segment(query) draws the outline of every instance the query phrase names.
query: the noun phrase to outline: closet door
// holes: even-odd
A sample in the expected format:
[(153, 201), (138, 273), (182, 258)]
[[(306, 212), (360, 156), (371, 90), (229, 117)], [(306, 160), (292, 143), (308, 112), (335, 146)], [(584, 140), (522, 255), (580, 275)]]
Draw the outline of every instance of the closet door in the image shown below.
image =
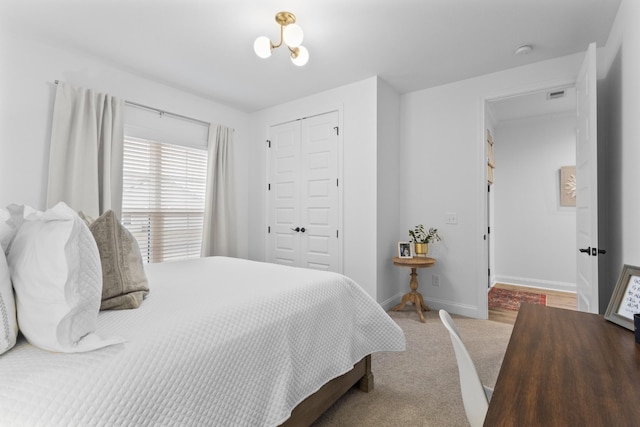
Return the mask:
[(297, 121), (271, 127), (270, 132), (268, 191), (268, 217), (269, 231), (267, 243), (267, 261), (287, 265), (300, 266), (300, 243), (299, 232), (294, 231), (300, 224), (300, 187), (299, 183), (300, 167), (300, 123)]
[(282, 264), (339, 272), (341, 268), (340, 257), (339, 203), (338, 138), (338, 112), (333, 112), (271, 127), (269, 132), (268, 199), (268, 218), (267, 261)]
[(301, 172), (300, 176), (301, 188), (301, 223), (305, 230), (301, 237), (302, 262), (304, 267), (331, 271), (338, 271), (339, 266), (338, 203), (338, 160), (337, 145), (338, 137), (337, 133), (338, 119), (337, 112), (307, 118), (301, 122)]

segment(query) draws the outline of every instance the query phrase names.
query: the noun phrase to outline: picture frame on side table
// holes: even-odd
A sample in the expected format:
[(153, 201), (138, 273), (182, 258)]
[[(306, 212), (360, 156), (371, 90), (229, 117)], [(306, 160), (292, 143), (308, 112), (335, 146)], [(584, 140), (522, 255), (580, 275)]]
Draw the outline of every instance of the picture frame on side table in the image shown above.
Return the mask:
[(398, 257), (401, 258), (412, 258), (413, 256), (410, 242), (399, 242), (398, 245)]
[(615, 287), (605, 314), (605, 319), (628, 329), (634, 332), (634, 314), (640, 313), (640, 267), (633, 266), (625, 264)]

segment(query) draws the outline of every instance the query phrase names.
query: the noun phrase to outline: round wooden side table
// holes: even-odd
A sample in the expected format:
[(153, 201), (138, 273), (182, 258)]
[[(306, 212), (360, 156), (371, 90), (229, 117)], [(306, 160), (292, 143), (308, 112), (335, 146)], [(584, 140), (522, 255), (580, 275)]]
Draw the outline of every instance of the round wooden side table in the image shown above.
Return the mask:
[(417, 268), (425, 268), (433, 266), (436, 260), (429, 257), (420, 257), (406, 258), (394, 257), (393, 260), (394, 265), (399, 266), (407, 267), (411, 268), (410, 278), (410, 287), (411, 291), (403, 296), (400, 304), (392, 308), (392, 311), (397, 311), (403, 308), (408, 301), (413, 303), (422, 323), (426, 323), (422, 311), (429, 311), (428, 307), (425, 303), (422, 294), (418, 291)]

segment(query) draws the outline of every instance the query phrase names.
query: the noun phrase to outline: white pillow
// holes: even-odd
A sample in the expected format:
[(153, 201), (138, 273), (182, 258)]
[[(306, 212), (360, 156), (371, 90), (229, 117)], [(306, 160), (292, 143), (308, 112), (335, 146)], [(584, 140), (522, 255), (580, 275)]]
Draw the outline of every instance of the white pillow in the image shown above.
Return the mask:
[(18, 230), (24, 221), (24, 218), (29, 215), (34, 214), (38, 211), (28, 206), (24, 205), (11, 204), (5, 209), (0, 209), (0, 244), (7, 255), (12, 240)]
[(0, 209), (0, 247), (4, 253), (7, 248), (9, 243), (14, 233), (14, 228), (7, 222), (10, 218), (10, 213), (4, 209)]
[(15, 345), (18, 332), (18, 326), (16, 318), (16, 310), (13, 290), (6, 258), (3, 250), (0, 250), (0, 355), (10, 349)]
[(18, 323), (20, 329), (30, 343), (46, 350), (64, 352), (79, 352), (92, 350), (124, 341), (119, 338), (104, 340), (97, 336), (95, 332), (102, 291), (102, 280), (101, 263), (97, 246), (87, 226), (70, 207), (61, 202), (47, 211), (28, 214), (25, 207), (24, 222), (20, 226), (10, 246), (7, 258), (15, 291)]

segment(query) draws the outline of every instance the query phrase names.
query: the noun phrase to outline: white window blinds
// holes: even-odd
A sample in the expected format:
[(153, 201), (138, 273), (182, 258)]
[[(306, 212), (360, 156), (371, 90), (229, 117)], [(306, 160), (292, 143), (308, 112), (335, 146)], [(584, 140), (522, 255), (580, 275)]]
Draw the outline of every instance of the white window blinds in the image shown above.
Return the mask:
[(124, 144), (122, 222), (136, 238), (139, 244), (143, 258), (147, 263), (199, 257), (201, 248), (207, 165), (207, 150), (164, 143), (126, 136)]

